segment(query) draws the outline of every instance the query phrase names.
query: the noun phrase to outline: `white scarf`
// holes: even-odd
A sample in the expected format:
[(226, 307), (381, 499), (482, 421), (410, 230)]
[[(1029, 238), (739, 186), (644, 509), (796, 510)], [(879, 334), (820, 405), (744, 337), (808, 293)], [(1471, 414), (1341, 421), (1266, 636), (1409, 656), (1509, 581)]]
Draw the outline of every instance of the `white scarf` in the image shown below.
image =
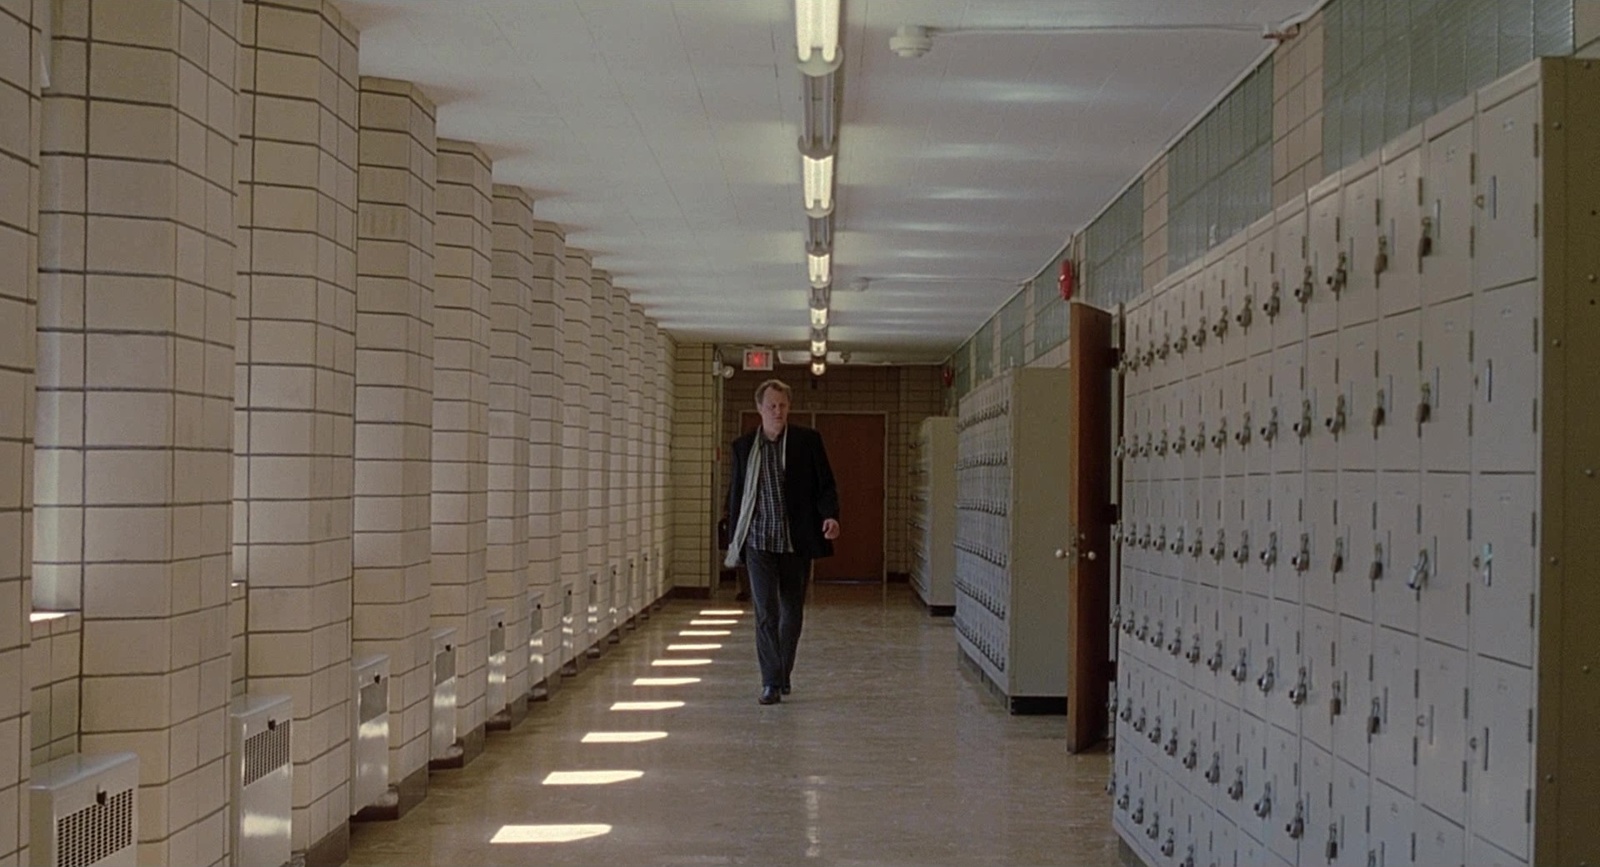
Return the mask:
[[(739, 516), (724, 562), (725, 567), (732, 568), (738, 566), (753, 516), (760, 476), (761, 450), (765, 441), (764, 432), (758, 428), (747, 463)], [(788, 430), (786, 425), (779, 441), (781, 469), (786, 470), (786, 442)]]

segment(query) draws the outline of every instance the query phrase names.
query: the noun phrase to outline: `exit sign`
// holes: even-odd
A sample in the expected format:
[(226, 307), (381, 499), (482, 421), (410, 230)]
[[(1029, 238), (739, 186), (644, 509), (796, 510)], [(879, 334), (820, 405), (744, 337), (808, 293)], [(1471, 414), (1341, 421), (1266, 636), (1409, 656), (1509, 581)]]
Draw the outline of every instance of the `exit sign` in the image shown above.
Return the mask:
[(743, 368), (748, 371), (772, 371), (774, 364), (774, 352), (767, 348), (746, 348), (744, 352), (744, 359)]

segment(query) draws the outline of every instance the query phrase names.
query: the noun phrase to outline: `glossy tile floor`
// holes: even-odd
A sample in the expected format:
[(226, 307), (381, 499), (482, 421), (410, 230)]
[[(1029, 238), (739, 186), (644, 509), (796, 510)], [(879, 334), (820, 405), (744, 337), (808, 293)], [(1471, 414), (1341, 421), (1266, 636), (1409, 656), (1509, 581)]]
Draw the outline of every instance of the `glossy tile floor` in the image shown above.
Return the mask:
[[(812, 591), (792, 695), (779, 705), (760, 707), (750, 608), (725, 593), (712, 602), (672, 601), (545, 701), (513, 732), (491, 734), (484, 754), (463, 770), (432, 773), (428, 799), (399, 822), (353, 825), (350, 864), (564, 864), (1113, 865), (1138, 863), (1119, 851), (1103, 789), (1110, 757), (1066, 753), (1062, 717), (1012, 717), (959, 662), (950, 618), (929, 618), (906, 586), (819, 585)], [(603, 742), (609, 733), (656, 733), (639, 742)], [(618, 702), (672, 702), (664, 709), (628, 710)], [(727, 636), (683, 636), (682, 630), (727, 630)], [(694, 679), (686, 683), (636, 684), (638, 678)], [(732, 618), (700, 614), (710, 609), (743, 611)], [(690, 625), (700, 619), (733, 620), (733, 625)]]

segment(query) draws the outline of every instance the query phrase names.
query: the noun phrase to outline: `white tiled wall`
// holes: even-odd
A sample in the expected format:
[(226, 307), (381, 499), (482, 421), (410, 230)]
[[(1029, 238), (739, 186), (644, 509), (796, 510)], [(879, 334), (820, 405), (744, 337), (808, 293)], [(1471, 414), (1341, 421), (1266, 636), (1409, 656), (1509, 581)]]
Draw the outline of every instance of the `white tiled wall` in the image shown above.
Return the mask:
[(563, 338), (563, 442), (561, 466), (561, 576), (565, 591), (571, 598), (571, 623), (562, 623), (567, 642), (561, 651), (564, 662), (586, 649), (586, 645), (578, 645), (580, 633), (586, 635), (585, 617), (588, 600), (589, 564), (587, 527), (590, 496), (588, 473), (589, 462), (587, 432), (589, 424), (590, 361), (589, 348), (591, 326), (590, 303), (592, 260), (589, 252), (568, 246), (565, 252), (565, 279), (562, 296)]
[(298, 851), (314, 846), (346, 822), (349, 811), (349, 742), (357, 283), (356, 278), (359, 90), (356, 31), (328, 1), (318, 0), (293, 7), (247, 0), (239, 6), (238, 295), (234, 539), (234, 574), (247, 583), (247, 691), (293, 696), (297, 735), (293, 740), (295, 779), (293, 846)]
[(487, 540), (492, 223), (491, 163), (480, 147), (470, 143), (441, 139), (439, 143), (435, 269), (435, 393), (433, 405), (433, 626), (457, 628), (457, 733), (464, 736), (485, 724), (486, 656), (486, 548)]
[(527, 646), (528, 619), (530, 428), (532, 357), (533, 226), (532, 199), (523, 189), (504, 185), (493, 186), (493, 281), (491, 297), (491, 355), (487, 579), (488, 607), (505, 610), (506, 700), (511, 701), (527, 692), (527, 653), (510, 651)]
[(562, 298), (565, 281), (565, 242), (563, 229), (554, 223), (535, 221), (532, 225), (532, 287), (530, 298), (532, 336), (530, 394), (529, 587), (542, 590), (540, 620), (544, 629), (540, 649), (548, 664), (531, 675), (533, 686), (558, 667), (554, 649), (559, 647), (559, 625), (549, 610), (560, 605), (555, 592), (561, 580), (561, 494), (564, 362)]
[(436, 170), (436, 125), (433, 102), (410, 83), (365, 77), (361, 79), (361, 109), (358, 238), (354, 562), (353, 655), (382, 652), (390, 655), (390, 782), (397, 783), (427, 765), (432, 676), (430, 636), (434, 229)]
[(0, 610), (0, 691), (0, 863), (27, 863), (28, 797), (30, 738), (29, 690), (34, 686), (21, 674), (28, 649), (33, 523), (35, 342), (33, 336), (38, 291), (36, 243), (39, 226), (39, 53), (42, 49), (34, 20), (44, 10), (44, 0), (12, 0), (0, 3), (0, 55), (17, 60), (0, 64), (0, 139), (0, 190), (9, 191), (0, 197), (0, 403), (9, 408), (0, 421), (0, 552)]
[(65, 612), (62, 617), (30, 623), (31, 643), (27, 646), (26, 663), (32, 694), (30, 723), (32, 732), (31, 762), (35, 765), (79, 751), (80, 678), (82, 642), (82, 618), (79, 612)]

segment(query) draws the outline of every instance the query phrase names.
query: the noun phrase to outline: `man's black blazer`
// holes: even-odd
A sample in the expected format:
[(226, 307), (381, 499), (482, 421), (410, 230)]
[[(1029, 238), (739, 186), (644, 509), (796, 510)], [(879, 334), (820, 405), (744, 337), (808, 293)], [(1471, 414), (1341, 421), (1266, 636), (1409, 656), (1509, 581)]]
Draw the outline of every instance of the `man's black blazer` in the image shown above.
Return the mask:
[[(820, 435), (816, 430), (791, 424), (787, 428), (785, 484), (785, 501), (788, 513), (791, 539), (796, 552), (814, 559), (833, 555), (833, 544), (822, 536), (822, 524), (825, 519), (839, 519), (839, 502), (835, 482)], [(759, 427), (732, 443), (732, 470), (727, 502), (729, 519), (736, 527), (744, 489), (747, 464)]]

